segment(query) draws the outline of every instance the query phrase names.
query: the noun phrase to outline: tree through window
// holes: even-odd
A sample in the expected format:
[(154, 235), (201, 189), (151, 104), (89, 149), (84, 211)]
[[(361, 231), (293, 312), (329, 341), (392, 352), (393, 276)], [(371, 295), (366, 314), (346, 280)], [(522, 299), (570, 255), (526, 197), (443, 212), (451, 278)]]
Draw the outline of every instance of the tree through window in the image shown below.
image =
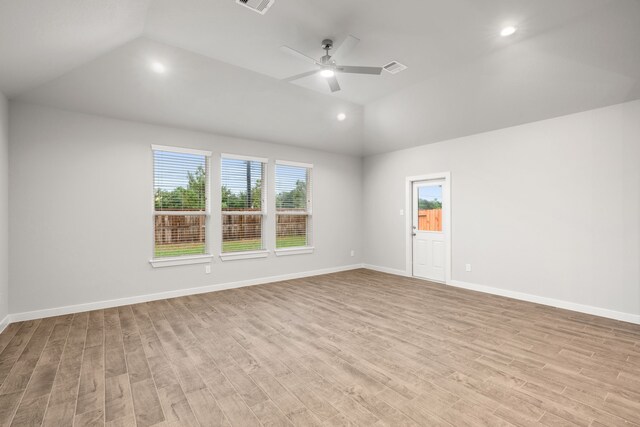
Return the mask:
[(165, 258), (207, 254), (207, 226), (209, 215), (209, 210), (207, 193), (208, 189), (209, 157), (208, 153), (195, 150), (167, 147), (153, 148), (154, 168), (154, 258)]
[(241, 156), (223, 155), (221, 162), (221, 198), (222, 220), (222, 252), (227, 253), (252, 251), (264, 249), (263, 228), (264, 230), (265, 205), (263, 197), (263, 187), (265, 180), (266, 162), (262, 160), (255, 160)]
[(312, 165), (308, 165), (279, 161), (276, 164), (275, 178), (276, 200), (276, 248), (290, 248), (311, 246), (311, 177)]

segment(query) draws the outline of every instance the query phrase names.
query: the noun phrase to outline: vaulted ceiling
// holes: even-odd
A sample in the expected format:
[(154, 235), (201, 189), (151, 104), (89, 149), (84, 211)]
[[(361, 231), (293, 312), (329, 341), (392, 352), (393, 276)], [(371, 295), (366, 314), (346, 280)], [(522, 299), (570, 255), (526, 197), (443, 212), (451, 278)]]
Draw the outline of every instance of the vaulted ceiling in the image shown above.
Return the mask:
[[(640, 98), (640, 1), (636, 0), (393, 0), (277, 0), (264, 17), (236, 4), (234, 0), (47, 0), (0, 0), (0, 91), (15, 99), (108, 116), (361, 155), (397, 149), (534, 121)], [(282, 79), (314, 68), (279, 51), (284, 44), (315, 57), (322, 56), (321, 39), (331, 37), (339, 44), (350, 33), (362, 40), (344, 59), (350, 65), (383, 65), (394, 59), (408, 65), (406, 72), (377, 76), (339, 75), (342, 91), (331, 94), (323, 78), (316, 75), (289, 84)], [(504, 25), (517, 25), (517, 33), (505, 39), (497, 34)], [(153, 74), (148, 66), (156, 60), (168, 68), (164, 75)], [(339, 111), (348, 114), (344, 122), (335, 121)]]

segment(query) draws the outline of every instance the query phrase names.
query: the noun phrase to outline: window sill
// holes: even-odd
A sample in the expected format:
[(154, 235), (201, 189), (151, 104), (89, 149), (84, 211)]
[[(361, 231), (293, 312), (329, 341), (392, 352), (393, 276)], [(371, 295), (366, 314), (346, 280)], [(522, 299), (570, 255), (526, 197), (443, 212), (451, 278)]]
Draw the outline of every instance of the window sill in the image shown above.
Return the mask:
[(196, 256), (188, 256), (167, 258), (163, 258), (153, 259), (149, 261), (153, 268), (157, 268), (174, 266), (185, 265), (199, 264), (210, 263), (214, 257), (211, 255), (198, 255)]
[(297, 247), (295, 248), (289, 248), (277, 249), (275, 250), (276, 256), (286, 256), (302, 254), (309, 254), (313, 253), (315, 248), (313, 247)]
[(228, 261), (249, 259), (264, 258), (268, 257), (270, 251), (266, 250), (260, 250), (258, 251), (234, 252), (223, 253), (219, 254), (222, 261)]

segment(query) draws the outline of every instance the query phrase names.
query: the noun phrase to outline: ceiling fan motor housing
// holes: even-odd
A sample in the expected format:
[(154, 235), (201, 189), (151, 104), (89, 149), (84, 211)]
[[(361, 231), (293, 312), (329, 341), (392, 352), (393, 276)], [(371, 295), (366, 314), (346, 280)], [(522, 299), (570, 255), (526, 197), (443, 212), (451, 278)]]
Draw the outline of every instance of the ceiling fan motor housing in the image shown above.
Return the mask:
[(322, 49), (327, 51), (333, 48), (333, 40), (329, 39), (324, 39), (322, 42)]
[(333, 48), (333, 41), (330, 39), (324, 39), (322, 42), (322, 49), (326, 50), (326, 55), (322, 56), (320, 61), (322, 65), (330, 66), (335, 65), (333, 61), (331, 61), (331, 55), (329, 55), (329, 51)]

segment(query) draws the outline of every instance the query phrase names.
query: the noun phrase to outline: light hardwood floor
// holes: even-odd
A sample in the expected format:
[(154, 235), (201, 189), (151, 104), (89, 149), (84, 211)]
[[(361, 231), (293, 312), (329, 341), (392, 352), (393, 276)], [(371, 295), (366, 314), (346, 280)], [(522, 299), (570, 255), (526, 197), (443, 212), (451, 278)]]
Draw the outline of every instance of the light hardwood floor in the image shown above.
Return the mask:
[(261, 425), (364, 425), (439, 425), (470, 426), (481, 425), (616, 426), (640, 424), (640, 326), (366, 270), (355, 271), (12, 324), (0, 335), (0, 425), (106, 426)]

